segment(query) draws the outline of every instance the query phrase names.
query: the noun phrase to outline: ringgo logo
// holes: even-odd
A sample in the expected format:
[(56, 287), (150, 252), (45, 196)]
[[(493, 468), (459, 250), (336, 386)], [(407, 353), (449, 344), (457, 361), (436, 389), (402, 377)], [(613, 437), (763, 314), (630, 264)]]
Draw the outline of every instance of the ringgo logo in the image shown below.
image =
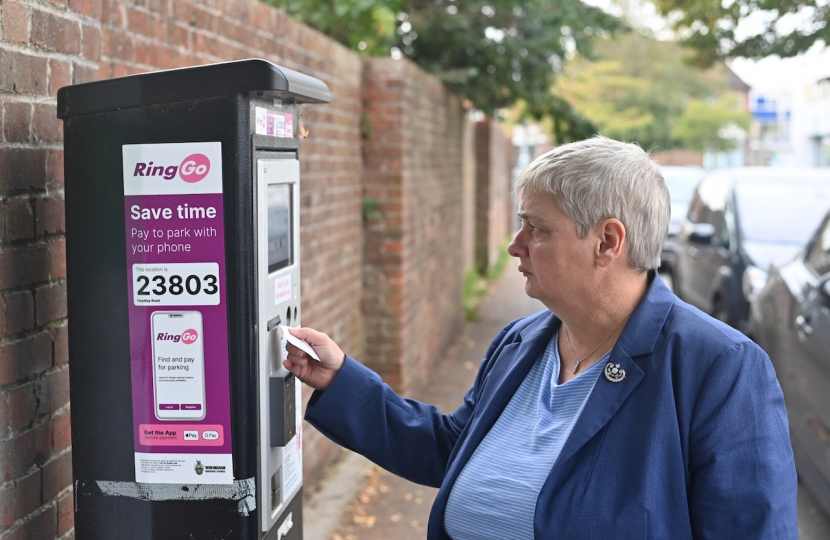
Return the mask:
[(152, 161), (148, 162), (137, 162), (133, 174), (134, 177), (159, 177), (168, 180), (172, 180), (178, 174), (183, 181), (189, 183), (196, 183), (204, 179), (210, 171), (210, 160), (205, 154), (197, 153), (188, 156), (178, 166), (174, 165), (160, 165), (156, 164)]
[(186, 330), (180, 335), (163, 332), (158, 333), (156, 337), (156, 341), (171, 341), (175, 343), (181, 342), (185, 344), (193, 344), (198, 338), (198, 331), (193, 329)]

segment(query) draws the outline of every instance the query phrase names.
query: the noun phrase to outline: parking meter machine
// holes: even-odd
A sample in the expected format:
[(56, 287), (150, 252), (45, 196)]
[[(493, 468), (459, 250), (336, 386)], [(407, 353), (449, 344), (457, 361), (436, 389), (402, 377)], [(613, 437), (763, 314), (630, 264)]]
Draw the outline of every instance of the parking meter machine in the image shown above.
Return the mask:
[(302, 451), (300, 383), (281, 365), (285, 354), (285, 327), (300, 325), (300, 163), (298, 139), (300, 104), (330, 102), (330, 92), (322, 81), (259, 59), (136, 75), (66, 87), (58, 92), (58, 115), (64, 122), (70, 380), (76, 537), (80, 540), (143, 539), (302, 539)]

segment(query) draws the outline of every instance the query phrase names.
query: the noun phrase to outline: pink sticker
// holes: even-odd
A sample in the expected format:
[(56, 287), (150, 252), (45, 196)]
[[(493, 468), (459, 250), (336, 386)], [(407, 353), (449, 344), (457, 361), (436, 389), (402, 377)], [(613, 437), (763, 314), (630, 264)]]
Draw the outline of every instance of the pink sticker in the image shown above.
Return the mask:
[(206, 424), (139, 424), (140, 444), (148, 446), (222, 446), (224, 443), (223, 426)]

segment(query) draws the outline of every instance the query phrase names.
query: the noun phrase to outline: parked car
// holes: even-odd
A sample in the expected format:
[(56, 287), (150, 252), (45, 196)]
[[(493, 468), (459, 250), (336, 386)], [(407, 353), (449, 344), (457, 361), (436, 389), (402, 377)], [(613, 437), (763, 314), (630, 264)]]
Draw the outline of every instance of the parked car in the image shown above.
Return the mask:
[(667, 238), (664, 243), (661, 255), (661, 270), (671, 274), (675, 261), (675, 240), (681, 229), (687, 210), (695, 189), (706, 172), (703, 168), (696, 166), (661, 166), (661, 171), (670, 194), (671, 202), (671, 216)]
[(747, 333), (765, 349), (772, 361), (785, 396), (789, 418), (792, 443), (800, 479), (813, 494), (821, 506), (830, 514), (830, 212), (804, 249), (790, 262), (771, 272), (767, 284), (759, 293), (752, 306)]
[(672, 277), (675, 291), (682, 299), (744, 332), (751, 302), (765, 283), (770, 265), (787, 261), (803, 246), (830, 205), (830, 169), (754, 168), (737, 168), (718, 171), (706, 176), (696, 189), (676, 245), (676, 260)]

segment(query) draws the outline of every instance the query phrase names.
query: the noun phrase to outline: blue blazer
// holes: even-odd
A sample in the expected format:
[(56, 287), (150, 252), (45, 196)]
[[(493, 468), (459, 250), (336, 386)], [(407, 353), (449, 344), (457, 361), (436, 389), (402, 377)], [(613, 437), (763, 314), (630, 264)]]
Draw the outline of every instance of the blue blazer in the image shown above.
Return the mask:
[[(674, 539), (797, 540), (796, 494), (797, 481), (782, 393), (767, 355), (742, 334), (678, 300), (656, 276), (612, 350), (610, 361), (625, 370), (626, 378), (615, 384), (601, 375), (538, 496), (534, 520), (535, 539)], [(305, 418), (332, 440), (365, 456), (391, 472), (418, 483), (440, 488), (431, 511), (427, 539), (449, 540), (443, 526), (446, 504), (456, 478), (547, 345), (560, 321), (548, 310), (508, 324), (489, 346), (474, 384), (455, 413), (443, 414), (434, 407), (399, 397), (374, 373), (349, 357), (327, 391), (313, 393)], [(521, 449), (506, 449), (504, 460)]]

